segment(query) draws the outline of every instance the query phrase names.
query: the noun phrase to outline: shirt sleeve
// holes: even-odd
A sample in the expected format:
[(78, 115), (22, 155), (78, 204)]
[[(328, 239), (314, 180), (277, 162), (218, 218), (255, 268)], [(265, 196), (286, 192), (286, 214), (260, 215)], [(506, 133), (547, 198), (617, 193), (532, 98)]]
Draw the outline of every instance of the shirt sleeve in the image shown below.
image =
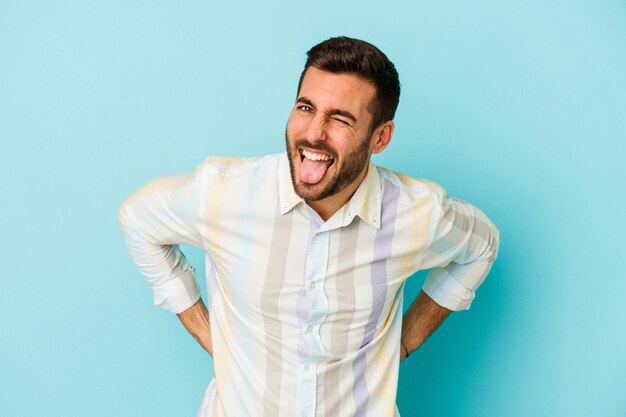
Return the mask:
[(178, 245), (185, 244), (202, 247), (203, 243), (201, 229), (203, 193), (206, 188), (200, 168), (193, 174), (172, 176), (156, 179), (134, 193), (123, 203), (119, 210), (118, 216), (125, 240), (132, 258), (140, 272), (151, 286), (154, 296), (154, 304), (170, 312), (179, 313), (191, 307), (201, 296), (194, 268), (190, 265)]
[(477, 208), (466, 202), (443, 195), (434, 212), (430, 243), (422, 260), (422, 268), (430, 270), (423, 287), (424, 292), (440, 305), (455, 311), (469, 309), (476, 290), (484, 280), (497, 256), (499, 244), (499, 232), (490, 220)]

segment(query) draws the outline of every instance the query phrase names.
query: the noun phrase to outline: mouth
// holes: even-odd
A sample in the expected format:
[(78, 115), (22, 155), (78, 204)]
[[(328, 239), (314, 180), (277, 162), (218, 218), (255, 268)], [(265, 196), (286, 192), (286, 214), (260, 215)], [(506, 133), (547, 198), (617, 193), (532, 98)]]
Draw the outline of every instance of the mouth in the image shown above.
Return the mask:
[(315, 184), (321, 181), (326, 174), (328, 169), (333, 165), (335, 160), (334, 157), (326, 153), (315, 150), (301, 148), (299, 149), (300, 163), (299, 177), (302, 182), (308, 184)]
[(323, 152), (306, 149), (301, 147), (299, 150), (301, 162), (306, 158), (312, 161), (316, 161), (329, 162), (329, 160), (331, 164), (334, 162), (334, 157), (328, 154)]

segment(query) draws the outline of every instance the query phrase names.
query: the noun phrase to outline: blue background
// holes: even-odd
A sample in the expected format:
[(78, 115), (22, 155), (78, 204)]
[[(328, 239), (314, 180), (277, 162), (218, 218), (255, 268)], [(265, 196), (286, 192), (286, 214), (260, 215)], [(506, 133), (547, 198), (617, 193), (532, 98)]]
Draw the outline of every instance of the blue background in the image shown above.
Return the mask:
[[(129, 259), (117, 221), (117, 208), (129, 193), (154, 177), (191, 170), (208, 155), (248, 156), (283, 151), (284, 130), (307, 48), (324, 39), (341, 34), (363, 38), (379, 46), (395, 62), (403, 88), (393, 143), (375, 161), (381, 165), (441, 183), (450, 194), (475, 203), (499, 226), (502, 242), (499, 258), (470, 311), (453, 314), (433, 337), (401, 367), (398, 402), (402, 416), (523, 416), (626, 416), (626, 281), (623, 266), (625, 224), (626, 58), (626, 4), (622, 1), (319, 1), (315, 2), (83, 1), (1, 1), (0, 6), (0, 257), (0, 416), (194, 416), (213, 371), (211, 360), (184, 330), (175, 316), (151, 306), (151, 293)], [(419, 290), (424, 274), (419, 274), (407, 284), (405, 308)], [(201, 250), (185, 248), (192, 263), (203, 273)]]

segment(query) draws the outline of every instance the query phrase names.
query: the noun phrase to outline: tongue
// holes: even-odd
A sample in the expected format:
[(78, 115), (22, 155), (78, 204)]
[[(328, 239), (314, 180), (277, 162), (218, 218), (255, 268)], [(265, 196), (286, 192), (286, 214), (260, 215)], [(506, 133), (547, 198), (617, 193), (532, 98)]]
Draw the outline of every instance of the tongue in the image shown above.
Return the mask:
[(301, 163), (300, 168), (299, 177), (302, 182), (310, 184), (314, 184), (319, 182), (324, 176), (327, 170), (331, 163), (331, 161), (315, 161), (304, 158)]

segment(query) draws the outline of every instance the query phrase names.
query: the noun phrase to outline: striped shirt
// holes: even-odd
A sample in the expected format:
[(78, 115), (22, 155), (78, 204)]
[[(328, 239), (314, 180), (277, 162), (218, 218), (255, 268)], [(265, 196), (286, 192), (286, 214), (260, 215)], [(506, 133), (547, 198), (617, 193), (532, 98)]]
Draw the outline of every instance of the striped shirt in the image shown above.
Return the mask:
[(185, 311), (201, 297), (194, 271), (180, 250), (178, 244), (194, 245), (205, 249), (207, 298), (213, 344), (214, 377), (208, 387), (198, 415), (206, 417), (297, 417), (399, 416), (396, 405), (404, 282), (418, 270), (431, 269), (422, 289), (439, 304), (454, 311), (468, 308), (497, 255), (498, 231), (481, 211), (465, 202), (447, 197), (442, 188), (431, 182), (410, 178), (370, 163), (366, 177), (349, 201), (325, 222), (293, 191), (287, 157), (285, 153), (255, 158), (208, 158), (191, 174), (161, 178), (151, 182), (128, 198), (118, 214), (132, 258), (153, 289), (154, 303), (174, 313)]

